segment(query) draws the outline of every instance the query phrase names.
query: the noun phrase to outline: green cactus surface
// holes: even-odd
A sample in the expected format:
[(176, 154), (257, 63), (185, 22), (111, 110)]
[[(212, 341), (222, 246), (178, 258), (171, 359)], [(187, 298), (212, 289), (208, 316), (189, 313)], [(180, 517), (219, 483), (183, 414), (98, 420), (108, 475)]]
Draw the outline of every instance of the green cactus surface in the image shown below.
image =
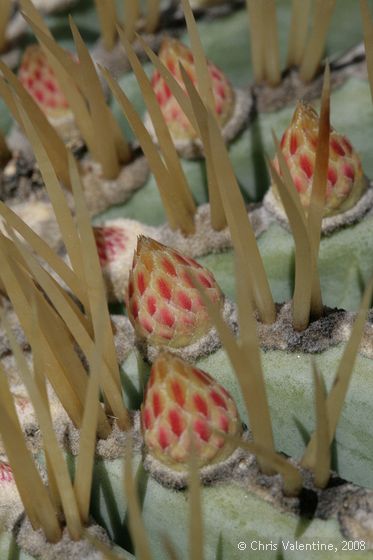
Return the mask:
[[(202, 489), (202, 497), (205, 541), (204, 550), (206, 558), (228, 558), (232, 560), (239, 560), (245, 557), (292, 560), (306, 558), (310, 560), (315, 558), (316, 552), (303, 550), (294, 551), (289, 544), (310, 545), (320, 543), (331, 546), (331, 550), (322, 550), (319, 554), (324, 559), (333, 560), (337, 553), (341, 558), (356, 559), (373, 557), (373, 552), (360, 551), (350, 552), (342, 550), (347, 539), (341, 534), (339, 525), (335, 517), (326, 521), (321, 519), (301, 520), (294, 514), (282, 511), (262, 498), (234, 483), (222, 483)], [(185, 529), (188, 524), (188, 499), (184, 492), (167, 489), (148, 476), (141, 464), (141, 456), (136, 456), (134, 461), (136, 468), (136, 480), (141, 498), (143, 518), (147, 532), (151, 541), (154, 558), (163, 558), (165, 537), (172, 540), (181, 559), (188, 559), (188, 534)], [(113, 539), (126, 547), (128, 543), (124, 529), (126, 517), (126, 504), (122, 490), (123, 460), (107, 461), (100, 460), (95, 463), (94, 488), (92, 499), (92, 513), (107, 530)], [(267, 550), (259, 550), (259, 542), (263, 545), (267, 544)]]

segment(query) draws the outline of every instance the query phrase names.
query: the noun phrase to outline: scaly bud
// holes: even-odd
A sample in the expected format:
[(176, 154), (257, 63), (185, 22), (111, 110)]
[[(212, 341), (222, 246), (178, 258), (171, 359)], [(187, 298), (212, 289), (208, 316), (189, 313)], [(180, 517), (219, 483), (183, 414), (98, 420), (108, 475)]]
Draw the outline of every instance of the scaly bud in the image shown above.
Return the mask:
[(212, 326), (207, 310), (198, 291), (193, 285), (191, 273), (195, 275), (211, 301), (223, 303), (223, 295), (211, 273), (194, 260), (149, 238), (140, 235), (134, 256), (133, 265), (130, 274), (127, 301), (128, 316), (139, 338), (144, 339), (151, 345), (165, 345), (176, 348), (184, 347), (196, 341), (208, 333)]
[[(299, 102), (294, 114), (290, 125), (283, 135), (281, 142), (281, 147), (287, 162), (293, 180), (303, 206), (308, 209), (310, 202), (318, 138), (319, 118), (317, 112), (309, 105)], [(346, 137), (339, 134), (332, 128), (330, 132), (329, 149), (328, 183), (326, 193), (325, 216), (343, 212), (354, 206), (361, 196), (365, 186), (365, 182), (359, 157)], [(277, 156), (274, 160), (274, 164), (279, 170)]]
[(113, 226), (95, 226), (93, 230), (100, 262), (102, 268), (104, 268), (110, 263), (117, 259), (120, 254), (126, 251), (129, 239), (124, 228)]
[(0, 485), (5, 485), (5, 484), (13, 482), (13, 474), (10, 465), (4, 462), (0, 461)]
[[(197, 135), (160, 73), (156, 70), (153, 75), (152, 80), (152, 85), (157, 97), (158, 102), (160, 106), (173, 138), (178, 140), (185, 139), (194, 139)], [(192, 51), (176, 39), (168, 38), (163, 41), (159, 54), (159, 58), (168, 69), (183, 89), (185, 90), (184, 84), (181, 74), (179, 64), (182, 64), (195, 86), (197, 83), (196, 71)], [(208, 61), (208, 67), (211, 79), (217, 117), (222, 128), (232, 116), (235, 100), (235, 94), (228, 80), (222, 72), (212, 63)]]
[(70, 113), (68, 103), (58, 83), (54, 72), (42, 48), (37, 45), (31, 45), (25, 50), (18, 73), (19, 79), (23, 86), (39, 105), (47, 117), (57, 118), (62, 116), (66, 113)]
[(161, 462), (176, 470), (187, 470), (191, 452), (194, 449), (199, 467), (217, 463), (229, 457), (235, 449), (233, 441), (227, 441), (215, 432), (219, 431), (231, 436), (241, 435), (242, 427), (235, 403), (229, 393), (215, 380), (208, 374), (172, 354), (164, 352), (159, 355), (152, 368), (141, 413), (144, 440), (150, 454)]

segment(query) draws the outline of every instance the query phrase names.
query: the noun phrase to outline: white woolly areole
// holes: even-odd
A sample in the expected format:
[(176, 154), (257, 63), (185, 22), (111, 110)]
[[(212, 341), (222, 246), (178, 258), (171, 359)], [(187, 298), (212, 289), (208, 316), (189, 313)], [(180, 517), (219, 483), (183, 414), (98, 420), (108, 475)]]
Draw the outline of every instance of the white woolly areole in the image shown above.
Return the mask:
[(159, 230), (157, 240), (165, 245), (173, 248), (179, 251), (186, 256), (194, 258), (202, 256), (207, 254), (219, 252), (232, 246), (229, 228), (227, 227), (219, 231), (213, 229), (211, 225), (210, 204), (204, 204), (198, 207), (194, 217), (195, 229), (195, 233), (187, 236), (183, 234), (180, 230), (172, 230), (167, 223), (157, 229)]
[[(365, 215), (369, 215), (373, 213), (373, 181), (367, 183), (367, 188), (361, 197), (353, 207), (346, 211), (335, 215), (323, 218), (322, 222), (321, 231), (323, 235), (327, 235), (339, 229), (353, 224), (361, 220)], [(274, 194), (271, 187), (267, 192), (263, 200), (263, 206), (280, 224), (290, 230), (289, 222), (285, 211), (281, 203)]]
[[(101, 39), (100, 38), (91, 51), (91, 55), (95, 62), (107, 69), (116, 77), (117, 77), (131, 70), (131, 65), (120, 41), (118, 40), (113, 49), (109, 51), (105, 48)], [(141, 37), (154, 52), (158, 52), (161, 44), (166, 34), (162, 32), (155, 34), (141, 33)], [(148, 60), (140, 42), (136, 39), (132, 42), (132, 46), (141, 61), (146, 61)]]
[[(64, 529), (62, 538), (58, 543), (54, 544), (47, 542), (42, 530), (34, 531), (28, 519), (24, 517), (17, 536), (17, 543), (21, 549), (31, 555), (43, 560), (104, 560), (103, 554), (95, 549), (94, 545), (84, 538), (78, 541), (72, 541), (66, 528)], [(108, 545), (111, 543), (104, 529), (95, 524), (91, 524), (86, 530), (94, 537)]]
[(81, 162), (83, 173), (83, 185), (87, 206), (91, 215), (95, 215), (114, 205), (123, 203), (138, 189), (146, 182), (149, 172), (148, 164), (144, 156), (137, 157), (132, 161), (122, 167), (118, 177), (114, 180), (108, 180), (103, 178), (100, 164), (94, 161), (87, 155)]

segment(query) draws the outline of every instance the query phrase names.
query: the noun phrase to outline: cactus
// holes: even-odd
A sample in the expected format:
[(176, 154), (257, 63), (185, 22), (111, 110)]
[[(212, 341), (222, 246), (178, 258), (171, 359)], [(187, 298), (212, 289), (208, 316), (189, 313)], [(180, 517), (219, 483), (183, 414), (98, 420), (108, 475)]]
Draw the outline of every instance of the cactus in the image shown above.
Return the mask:
[[(373, 540), (369, 516), (372, 509), (371, 376), (373, 353), (371, 316), (372, 266), (372, 219), (371, 108), (368, 80), (348, 74), (366, 67), (349, 53), (332, 67), (331, 121), (337, 127), (327, 136), (330, 156), (325, 215), (318, 229), (310, 164), (319, 178), (326, 169), (314, 152), (317, 142), (325, 141), (327, 105), (323, 94), (321, 127), (311, 106), (299, 106), (288, 131), (297, 96), (319, 97), (321, 80), (317, 73), (326, 39), (329, 53), (353, 46), (340, 30), (346, 20), (354, 33), (362, 27), (357, 14), (334, 2), (318, 3), (309, 35), (296, 33), (308, 19), (293, 2), (287, 73), (282, 77), (277, 38), (284, 44), (283, 27), (276, 24), (276, 3), (269, 1), (265, 15), (256, 2), (247, 1), (250, 36), (242, 4), (210, 7), (224, 2), (191, 2), (208, 59), (221, 68), (227, 78), (204, 61), (189, 2), (182, 0), (192, 52), (180, 47), (186, 67), (159, 69), (158, 62), (169, 62), (170, 38), (157, 59), (134, 30), (149, 32), (157, 48), (166, 25), (178, 29), (181, 42), (187, 38), (177, 9), (163, 11), (163, 4), (150, 0), (143, 15), (137, 1), (126, 7), (127, 29), (118, 35), (126, 50), (118, 84), (108, 70), (102, 72), (127, 121), (112, 99), (107, 106), (97, 73), (76, 27), (70, 23), (81, 66), (64, 57), (28, 0), (21, 4), (40, 43), (71, 75), (63, 87), (90, 153), (78, 164), (12, 75), (3, 67), (0, 91), (32, 147), (58, 223), (59, 255), (48, 249), (49, 230), (41, 224), (35, 236), (21, 218), (33, 225), (28, 212), (14, 201), (0, 207), (5, 229), (0, 234), (0, 290), (6, 299), (0, 375), (0, 484), (9, 483), (11, 468), (18, 488), (17, 517), (25, 510), (16, 544), (8, 531), (0, 535), (0, 556), (30, 558), (41, 551), (42, 557), (79, 557), (80, 543), (92, 558), (123, 557), (137, 560), (235, 558), (251, 553), (266, 558), (314, 558), (315, 548), (293, 550), (293, 543), (323, 545), (323, 558), (334, 558), (347, 540), (360, 548), (345, 553), (346, 558), (372, 557)], [(230, 103), (220, 109), (209, 102), (208, 81), (201, 79), (201, 68), (211, 69), (213, 93), (222, 80), (226, 99), (234, 96), (229, 84), (246, 88), (246, 109), (254, 102), (251, 118), (242, 134), (226, 149), (219, 118), (232, 116)], [(106, 13), (97, 1), (97, 12), (88, 2), (87, 21), (98, 37), (98, 13), (106, 55), (116, 63), (118, 13), (110, 1)], [(171, 141), (176, 125), (168, 119), (168, 103), (203, 149), (204, 161), (180, 161)], [(121, 170), (138, 158), (138, 142), (148, 160), (152, 175), (141, 174), (135, 195), (132, 188), (116, 198), (114, 187), (127, 182)], [(309, 274), (303, 300), (299, 296), (300, 248), (303, 240)], [(373, 45), (373, 27), (367, 1), (361, 0), (366, 44)], [(106, 545), (90, 538), (83, 528), (93, 518), (118, 546), (108, 552), (108, 536), (96, 526), (93, 530)], [(283, 209), (276, 194), (263, 196), (271, 181), (263, 158), (264, 150), (270, 155), (273, 184), (279, 188)], [(108, 314), (104, 288), (112, 301), (125, 302), (127, 317)], [(24, 396), (18, 375), (26, 386), (36, 414), (22, 414)], [(283, 139), (281, 146), (289, 171), (270, 140), (270, 127)], [(154, 83), (140, 69), (146, 52), (157, 68), (144, 67)], [(22, 352), (6, 320), (11, 306), (15, 310), (12, 320)], [(307, 526), (299, 537), (305, 507), (313, 509)], [(239, 188), (260, 205), (245, 207)], [(7, 178), (18, 156), (10, 142), (13, 158), (3, 171)], [(279, 3), (277, 15), (291, 17), (287, 3)], [(91, 228), (89, 214), (104, 209)], [(38, 526), (42, 548), (32, 548)], [(71, 190), (65, 200), (58, 178)], [(43, 442), (29, 437), (42, 429)], [(372, 59), (367, 46), (367, 66), (372, 74)], [(247, 89), (251, 70), (257, 82)], [(201, 62), (195, 74), (188, 64)], [(149, 130), (146, 108), (154, 126)]]

